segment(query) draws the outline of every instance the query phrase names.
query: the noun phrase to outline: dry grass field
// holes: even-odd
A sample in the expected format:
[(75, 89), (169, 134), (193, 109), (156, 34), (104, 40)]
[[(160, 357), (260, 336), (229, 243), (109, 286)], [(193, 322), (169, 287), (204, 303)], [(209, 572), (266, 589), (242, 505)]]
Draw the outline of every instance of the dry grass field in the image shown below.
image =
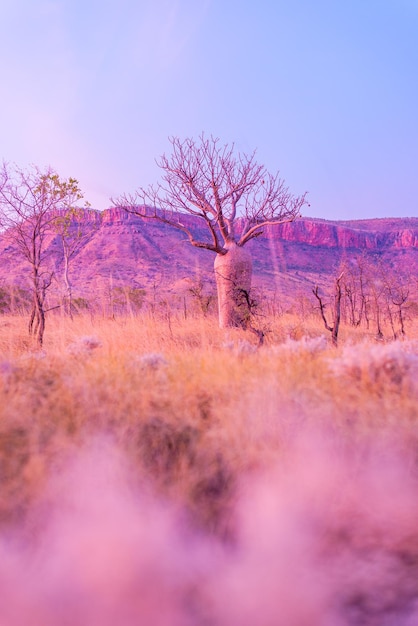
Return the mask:
[(342, 326), (338, 348), (334, 348), (319, 319), (283, 315), (262, 321), (267, 332), (264, 345), (257, 347), (257, 336), (241, 331), (220, 331), (212, 318), (143, 315), (112, 319), (85, 315), (70, 319), (58, 315), (48, 318), (43, 351), (36, 350), (28, 340), (25, 317), (0, 317), (0, 626), (255, 626), (347, 626), (412, 626), (418, 624), (418, 323), (409, 321), (405, 340), (377, 342), (371, 332)]

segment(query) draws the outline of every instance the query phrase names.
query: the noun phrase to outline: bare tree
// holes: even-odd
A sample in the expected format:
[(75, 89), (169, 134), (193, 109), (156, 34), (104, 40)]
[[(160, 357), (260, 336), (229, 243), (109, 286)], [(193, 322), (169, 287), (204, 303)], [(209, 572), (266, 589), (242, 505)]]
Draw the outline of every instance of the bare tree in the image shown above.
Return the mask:
[(371, 307), (374, 321), (376, 325), (376, 339), (383, 340), (384, 338), (382, 319), (383, 315), (382, 306), (383, 302), (382, 302), (385, 292), (385, 285), (380, 271), (382, 267), (378, 267), (378, 271), (376, 271), (374, 276), (369, 280)]
[(410, 276), (403, 274), (399, 265), (392, 268), (386, 267), (382, 267), (382, 278), (384, 285), (384, 293), (387, 311), (387, 317), (390, 323), (394, 339), (398, 339), (398, 333), (395, 327), (395, 318), (399, 324), (400, 334), (403, 339), (406, 335), (405, 324), (406, 312), (410, 295), (410, 287), (411, 283)]
[(343, 301), (345, 305), (345, 309), (348, 313), (348, 319), (351, 326), (359, 327), (361, 323), (364, 311), (364, 301), (361, 295), (358, 273), (358, 269), (355, 265), (351, 264), (347, 261), (345, 261), (342, 266), (344, 277), (342, 287), (344, 296)]
[[(306, 202), (306, 194), (295, 196), (291, 194), (278, 173), (273, 175), (255, 161), (255, 154), (236, 154), (234, 145), (222, 145), (218, 139), (213, 137), (207, 138), (202, 134), (198, 140), (171, 138), (172, 151), (169, 156), (164, 155), (156, 162), (163, 171), (162, 182), (157, 185), (138, 189), (133, 195), (124, 195), (113, 202), (118, 206), (145, 219), (155, 219), (179, 230), (184, 233), (191, 245), (216, 253), (214, 265), (218, 296), (219, 320), (221, 327), (247, 327), (249, 318), (243, 294), (249, 294), (251, 289), (252, 267), (251, 254), (243, 247), (247, 242), (261, 235), (264, 227), (293, 220), (299, 216), (301, 208)], [(205, 227), (206, 236), (196, 229), (196, 223), (187, 216), (198, 218)]]
[(198, 304), (201, 312), (205, 318), (207, 316), (212, 303), (215, 297), (214, 293), (205, 289), (206, 283), (200, 275), (196, 280), (189, 288), (188, 290)]
[(334, 290), (333, 324), (332, 327), (328, 322), (325, 312), (325, 305), (319, 293), (319, 288), (317, 284), (313, 289), (313, 293), (319, 302), (320, 313), (326, 329), (331, 332), (332, 342), (335, 347), (338, 343), (338, 336), (341, 318), (341, 308), (342, 288), (341, 283), (343, 276), (342, 272), (335, 281)]
[(68, 209), (75, 195), (79, 195), (78, 182), (74, 179), (62, 180), (50, 167), (42, 171), (36, 167), (25, 170), (3, 162), (0, 172), (0, 225), (15, 252), (26, 260), (31, 272), (32, 304), (29, 326), (29, 331), (36, 338), (38, 345), (42, 346), (45, 328), (45, 298), (52, 281), (53, 273), (46, 263), (46, 248), (47, 238), (51, 235), (58, 216)]
[(397, 310), (397, 314), (400, 327), (401, 336), (405, 337), (406, 333), (405, 328), (405, 310), (410, 294), (409, 287), (405, 285), (401, 285), (392, 292), (392, 302)]
[(365, 253), (350, 262), (346, 261), (343, 266), (344, 272), (343, 285), (343, 301), (348, 311), (348, 319), (350, 324), (357, 327), (364, 321), (369, 330), (371, 320), (376, 326), (376, 339), (384, 340), (384, 330), (389, 324), (394, 339), (405, 336), (406, 332), (405, 328), (412, 284), (411, 278), (402, 264), (386, 258), (377, 256), (369, 256)]

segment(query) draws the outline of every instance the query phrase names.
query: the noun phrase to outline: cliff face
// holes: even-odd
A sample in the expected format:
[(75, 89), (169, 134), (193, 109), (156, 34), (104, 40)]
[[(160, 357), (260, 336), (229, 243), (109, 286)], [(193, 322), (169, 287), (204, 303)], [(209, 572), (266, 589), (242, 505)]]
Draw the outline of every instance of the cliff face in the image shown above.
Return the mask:
[[(371, 251), (394, 248), (418, 248), (418, 218), (411, 218), (364, 220), (348, 222), (336, 222), (310, 218), (302, 218), (295, 221), (266, 228), (263, 236), (268, 239), (279, 240), (318, 247), (367, 250)], [(146, 221), (119, 208), (112, 208), (103, 212), (102, 221), (104, 225), (138, 227), (142, 230), (157, 225), (151, 220)], [(189, 215), (181, 215), (182, 223), (197, 232), (205, 234), (206, 230), (200, 219)], [(159, 225), (159, 229), (165, 229), (164, 225)]]
[[(298, 290), (311, 294), (312, 284), (329, 285), (342, 261), (365, 254), (372, 259), (384, 259), (404, 273), (418, 273), (418, 218), (341, 222), (304, 218), (293, 222), (266, 228), (262, 236), (248, 243), (253, 259), (254, 283), (266, 291), (293, 294)], [(175, 295), (184, 281), (195, 281), (198, 275), (212, 285), (214, 253), (192, 247), (183, 232), (154, 220), (144, 220), (117, 208), (112, 208), (101, 213), (86, 210), (83, 220), (84, 242), (71, 262), (71, 275), (75, 292), (87, 297), (99, 293), (106, 293), (114, 287), (130, 286), (151, 292), (158, 289)], [(0, 284), (29, 285), (30, 270), (24, 260), (10, 248), (10, 243), (0, 237)], [(63, 277), (62, 244), (57, 236), (51, 235), (47, 243), (46, 260), (58, 283)], [(212, 241), (204, 223), (191, 215), (181, 216), (182, 223), (192, 229), (196, 238)]]
[(302, 243), (316, 247), (337, 248), (376, 251), (393, 248), (418, 248), (418, 219), (399, 220), (397, 224), (392, 220), (387, 230), (372, 230), (362, 227), (362, 222), (351, 222), (354, 226), (304, 218), (291, 223), (287, 223), (271, 227), (266, 235), (275, 239), (281, 239), (291, 242)]

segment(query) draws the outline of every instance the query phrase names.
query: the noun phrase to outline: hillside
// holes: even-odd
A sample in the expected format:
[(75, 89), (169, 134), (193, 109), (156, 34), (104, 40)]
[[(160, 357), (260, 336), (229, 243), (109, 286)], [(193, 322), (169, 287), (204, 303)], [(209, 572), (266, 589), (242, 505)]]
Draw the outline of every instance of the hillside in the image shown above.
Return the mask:
[[(293, 222), (267, 228), (262, 236), (248, 244), (254, 258), (254, 286), (266, 293), (273, 294), (286, 303), (299, 296), (310, 294), (314, 283), (324, 287), (331, 285), (343, 259), (354, 259), (364, 253), (374, 264), (381, 258), (399, 274), (418, 273), (418, 218), (379, 219), (338, 222), (306, 217)], [(71, 271), (75, 294), (88, 300), (106, 297), (112, 289), (126, 287), (143, 290), (149, 299), (158, 295), (180, 295), (201, 277), (209, 288), (213, 283), (213, 254), (205, 250), (193, 248), (181, 232), (161, 223), (143, 220), (116, 208), (111, 208), (100, 214), (93, 211), (87, 212), (83, 224), (83, 229), (88, 235), (82, 247), (72, 261)], [(28, 279), (28, 268), (0, 236), (0, 280), (2, 285), (18, 285), (24, 287)], [(52, 235), (47, 243), (48, 264), (54, 270), (58, 282), (62, 274), (63, 264), (60, 241)], [(196, 218), (187, 215), (186, 220), (196, 234), (204, 237), (206, 233)]]

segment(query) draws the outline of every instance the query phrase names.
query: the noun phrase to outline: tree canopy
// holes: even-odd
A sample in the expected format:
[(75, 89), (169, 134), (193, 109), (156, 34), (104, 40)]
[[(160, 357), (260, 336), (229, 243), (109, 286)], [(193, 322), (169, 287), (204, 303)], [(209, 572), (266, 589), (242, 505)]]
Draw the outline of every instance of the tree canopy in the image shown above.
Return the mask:
[[(255, 152), (248, 155), (235, 152), (235, 145), (222, 145), (219, 139), (202, 134), (197, 141), (189, 138), (182, 141), (176, 137), (169, 139), (173, 149), (169, 155), (163, 154), (157, 163), (163, 172), (161, 183), (144, 188), (140, 187), (134, 194), (126, 194), (114, 202), (126, 210), (142, 217), (156, 219), (183, 231), (192, 245), (210, 250), (221, 255), (226, 254), (229, 244), (234, 243), (241, 246), (262, 233), (264, 227), (293, 220), (299, 216), (301, 208), (306, 202), (306, 193), (296, 196), (291, 193), (279, 173), (271, 174), (264, 165), (257, 164)], [(208, 236), (206, 239), (196, 238), (192, 229), (183, 218), (184, 213), (194, 216), (206, 222)]]

